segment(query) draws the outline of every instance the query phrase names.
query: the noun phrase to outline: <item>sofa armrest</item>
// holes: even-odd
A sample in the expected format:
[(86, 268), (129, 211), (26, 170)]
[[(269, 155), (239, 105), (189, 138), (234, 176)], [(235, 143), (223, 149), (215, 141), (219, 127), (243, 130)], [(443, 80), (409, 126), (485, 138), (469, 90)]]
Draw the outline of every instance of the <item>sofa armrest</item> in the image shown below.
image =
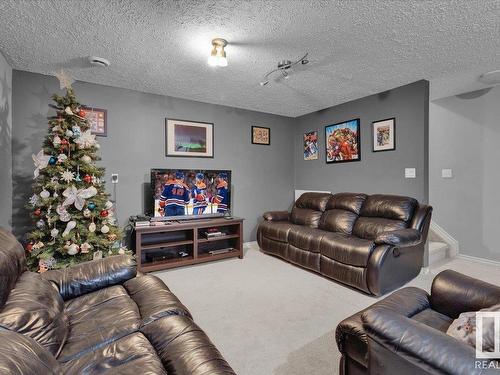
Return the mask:
[(406, 228), (408, 229), (403, 229), (381, 233), (376, 237), (375, 242), (378, 246), (384, 244), (401, 247), (413, 246), (419, 243), (422, 239), (422, 235), (418, 230), (414, 229)]
[(287, 211), (268, 211), (270, 212), (266, 212), (263, 214), (263, 218), (267, 221), (285, 221), (289, 220), (289, 212)]
[(54, 283), (57, 287), (63, 299), (66, 300), (110, 286), (122, 283), (136, 276), (137, 270), (135, 259), (129, 255), (119, 255), (86, 262), (62, 269), (52, 270), (42, 273), (42, 277)]
[[(484, 370), (475, 368), (476, 357), (474, 348), (444, 333), (392, 311), (385, 309), (375, 309), (368, 309), (362, 316), (365, 330), (368, 336), (370, 352), (370, 366), (374, 360), (373, 366), (381, 365), (391, 367), (391, 363), (400, 360), (409, 363), (412, 367), (421, 369), (418, 373), (466, 375), (484, 374)], [(385, 351), (377, 349), (375, 354), (372, 349), (381, 346)]]
[(462, 274), (452, 270), (445, 270), (440, 273), (434, 278), (431, 289), (431, 304), (433, 309), (441, 313), (456, 319), (462, 312), (475, 311), (495, 305), (500, 303), (500, 287), (485, 282)]

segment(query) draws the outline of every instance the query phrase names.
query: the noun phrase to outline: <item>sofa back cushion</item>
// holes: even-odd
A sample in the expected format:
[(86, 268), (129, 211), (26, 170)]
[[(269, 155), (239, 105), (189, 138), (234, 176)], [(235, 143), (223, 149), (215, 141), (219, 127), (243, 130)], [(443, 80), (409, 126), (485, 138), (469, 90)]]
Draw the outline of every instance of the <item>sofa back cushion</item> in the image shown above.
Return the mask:
[(22, 246), (12, 234), (4, 229), (0, 228), (0, 310), (5, 303), (20, 274), (26, 270), (26, 263), (25, 252)]
[(0, 310), (0, 326), (25, 335), (30, 337), (36, 341), (42, 346), (56, 356), (64, 343), (68, 330), (68, 323), (67, 318), (64, 312), (64, 304), (62, 298), (49, 281), (43, 279), (39, 274), (31, 272), (24, 272), (18, 279), (5, 304)]
[(295, 224), (308, 226), (313, 228), (317, 228), (322, 214), (325, 210), (328, 201), (332, 195), (328, 193), (304, 193), (296, 201), (290, 216), (290, 221)]
[(321, 217), (319, 224), (319, 228), (327, 231), (344, 233), (345, 234), (351, 234), (355, 223), (357, 219), (364, 201), (368, 197), (364, 194), (352, 193), (339, 193), (334, 195), (327, 201), (326, 210)]
[(380, 233), (401, 229), (408, 228), (415, 212), (418, 207), (418, 202), (413, 198), (401, 196), (376, 194), (367, 197), (360, 211), (360, 216), (354, 225), (353, 234), (361, 238), (374, 240)]

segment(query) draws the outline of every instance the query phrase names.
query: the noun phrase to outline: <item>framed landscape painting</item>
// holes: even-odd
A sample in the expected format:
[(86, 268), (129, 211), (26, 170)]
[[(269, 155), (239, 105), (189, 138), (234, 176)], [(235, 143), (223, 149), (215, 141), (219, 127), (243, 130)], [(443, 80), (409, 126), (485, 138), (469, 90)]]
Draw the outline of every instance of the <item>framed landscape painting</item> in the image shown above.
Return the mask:
[(214, 146), (213, 123), (197, 122), (174, 119), (166, 119), (165, 127), (166, 147), (166, 156), (187, 157), (197, 157), (214, 158)]
[(373, 152), (396, 150), (395, 118), (383, 119), (385, 120), (376, 121), (372, 123), (372, 140)]
[(305, 133), (304, 132), (303, 138), (304, 136), (303, 142), (304, 140), (304, 160), (317, 160), (318, 158), (318, 131), (313, 131)]
[(270, 145), (270, 128), (266, 127), (252, 126), (251, 128), (252, 144), (269, 145)]
[(325, 137), (326, 159), (326, 163), (337, 163), (359, 161), (361, 160), (360, 139), (360, 119), (358, 118), (347, 121), (331, 125), (325, 126)]

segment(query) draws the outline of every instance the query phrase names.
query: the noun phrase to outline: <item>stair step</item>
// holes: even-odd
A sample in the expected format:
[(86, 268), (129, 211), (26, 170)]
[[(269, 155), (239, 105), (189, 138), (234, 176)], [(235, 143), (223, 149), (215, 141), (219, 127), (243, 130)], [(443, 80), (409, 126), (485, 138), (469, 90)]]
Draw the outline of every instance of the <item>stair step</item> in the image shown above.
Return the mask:
[(434, 241), (430, 241), (429, 244), (429, 264), (431, 265), (435, 263), (445, 259), (449, 257), (449, 245), (443, 242)]

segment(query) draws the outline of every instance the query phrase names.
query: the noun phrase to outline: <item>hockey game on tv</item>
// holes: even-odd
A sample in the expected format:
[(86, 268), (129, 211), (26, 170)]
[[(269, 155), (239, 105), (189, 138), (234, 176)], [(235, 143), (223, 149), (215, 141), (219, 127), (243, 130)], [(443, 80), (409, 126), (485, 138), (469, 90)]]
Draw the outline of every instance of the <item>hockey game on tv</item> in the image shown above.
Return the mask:
[(169, 218), (212, 216), (222, 216), (230, 212), (231, 176), (231, 171), (225, 170), (195, 170), (173, 169), (151, 169), (151, 186), (153, 191), (154, 209), (154, 217), (161, 218)]

